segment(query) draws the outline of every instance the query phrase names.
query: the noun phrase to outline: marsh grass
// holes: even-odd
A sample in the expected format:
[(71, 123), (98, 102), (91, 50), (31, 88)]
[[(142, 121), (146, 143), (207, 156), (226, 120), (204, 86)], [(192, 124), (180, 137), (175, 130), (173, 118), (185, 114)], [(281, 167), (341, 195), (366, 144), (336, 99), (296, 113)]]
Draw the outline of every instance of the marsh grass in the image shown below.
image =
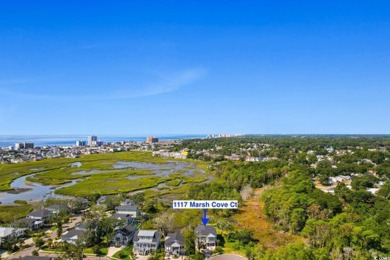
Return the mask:
[[(159, 157), (153, 157), (150, 152), (122, 152), (118, 153), (110, 153), (102, 154), (84, 155), (79, 158), (67, 158), (47, 159), (36, 162), (27, 162), (18, 164), (0, 165), (0, 190), (11, 190), (9, 184), (15, 179), (25, 175), (35, 174), (26, 178), (28, 181), (40, 183), (44, 185), (59, 185), (69, 183), (74, 180), (79, 180), (76, 184), (58, 189), (54, 192), (57, 194), (84, 197), (97, 194), (105, 195), (132, 192), (145, 189), (145, 193), (147, 197), (163, 196), (171, 194), (179, 195), (184, 194), (188, 191), (190, 185), (207, 181), (210, 177), (208, 170), (208, 164), (204, 162), (191, 160), (180, 160), (166, 159)], [(156, 176), (156, 173), (148, 169), (135, 169), (130, 167), (119, 169), (114, 169), (114, 165), (119, 161), (130, 162), (128, 161), (154, 164), (189, 163), (185, 168), (176, 171), (167, 176)], [(71, 167), (74, 162), (81, 162), (81, 167)], [(156, 188), (160, 183), (165, 183), (164, 187)], [(188, 171), (192, 171), (191, 175), (187, 176), (184, 174)]]
[(28, 205), (0, 205), (0, 220), (5, 223), (11, 223), (16, 220), (24, 217), (34, 208), (32, 207), (34, 206), (26, 204)]

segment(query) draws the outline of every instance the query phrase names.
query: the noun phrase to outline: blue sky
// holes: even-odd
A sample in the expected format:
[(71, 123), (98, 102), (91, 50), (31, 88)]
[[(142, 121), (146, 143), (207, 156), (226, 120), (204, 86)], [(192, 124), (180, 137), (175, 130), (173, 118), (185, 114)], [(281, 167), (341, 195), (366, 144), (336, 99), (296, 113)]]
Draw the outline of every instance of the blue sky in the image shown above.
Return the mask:
[(297, 133), (325, 134), (360, 133), (365, 134), (390, 133), (390, 1), (384, 1), (127, 1), (16, 1), (0, 1), (0, 134), (171, 134), (226, 133), (292, 134)]

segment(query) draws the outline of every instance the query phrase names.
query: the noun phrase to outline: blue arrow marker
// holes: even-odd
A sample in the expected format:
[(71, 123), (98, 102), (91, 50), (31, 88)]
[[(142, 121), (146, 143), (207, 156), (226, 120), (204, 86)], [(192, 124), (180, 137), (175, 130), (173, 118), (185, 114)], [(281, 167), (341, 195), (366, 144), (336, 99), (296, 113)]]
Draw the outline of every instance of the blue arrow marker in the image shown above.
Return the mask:
[(201, 219), (204, 226), (206, 226), (209, 220), (207, 217), (207, 209), (204, 209), (204, 217)]

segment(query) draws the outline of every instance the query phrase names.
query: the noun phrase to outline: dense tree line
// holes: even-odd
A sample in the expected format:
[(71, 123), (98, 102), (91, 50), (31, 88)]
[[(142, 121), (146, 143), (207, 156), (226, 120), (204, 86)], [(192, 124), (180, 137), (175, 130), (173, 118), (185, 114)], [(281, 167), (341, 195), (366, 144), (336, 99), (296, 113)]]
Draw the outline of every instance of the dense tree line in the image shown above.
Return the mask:
[(272, 188), (266, 191), (263, 196), (265, 203), (265, 212), (276, 225), (276, 227), (293, 233), (300, 234), (310, 239), (311, 253), (317, 256), (325, 252), (334, 258), (341, 255), (344, 259), (369, 258), (375, 255), (388, 255), (390, 251), (390, 227), (388, 222), (390, 218), (390, 203), (388, 199), (381, 198), (361, 189), (356, 191), (346, 188), (344, 184), (340, 183), (336, 190), (334, 195), (315, 189), (309, 176), (306, 172), (293, 171), (284, 177), (281, 186)]

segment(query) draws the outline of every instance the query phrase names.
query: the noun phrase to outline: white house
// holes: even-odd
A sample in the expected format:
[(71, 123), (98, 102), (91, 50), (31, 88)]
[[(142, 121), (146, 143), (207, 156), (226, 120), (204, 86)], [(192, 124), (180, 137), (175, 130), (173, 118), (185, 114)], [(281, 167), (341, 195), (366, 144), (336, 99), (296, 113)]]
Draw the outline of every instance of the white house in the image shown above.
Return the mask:
[(25, 229), (21, 228), (4, 227), (0, 227), (0, 245), (1, 245), (6, 241), (14, 237), (20, 237), (24, 235)]
[(141, 255), (147, 255), (158, 248), (160, 245), (161, 233), (156, 230), (139, 230), (135, 233), (133, 241), (134, 245), (133, 247), (134, 253), (137, 253)]

